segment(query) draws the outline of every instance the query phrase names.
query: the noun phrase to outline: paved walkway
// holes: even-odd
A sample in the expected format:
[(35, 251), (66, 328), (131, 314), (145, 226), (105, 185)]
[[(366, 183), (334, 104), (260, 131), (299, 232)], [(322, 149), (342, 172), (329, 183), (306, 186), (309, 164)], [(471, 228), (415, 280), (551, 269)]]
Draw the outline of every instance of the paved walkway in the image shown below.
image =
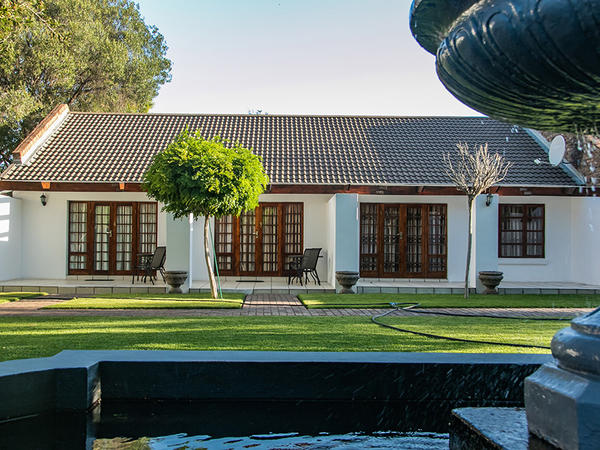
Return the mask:
[[(223, 316), (305, 316), (313, 317), (334, 316), (365, 316), (369, 317), (389, 311), (389, 309), (367, 308), (359, 309), (355, 308), (329, 309), (306, 309), (296, 296), (289, 294), (254, 294), (246, 296), (246, 301), (241, 309), (173, 309), (119, 310), (115, 309), (49, 310), (40, 309), (46, 306), (62, 302), (65, 299), (50, 298), (24, 299), (20, 301), (0, 304), (0, 316), (108, 316), (151, 317), (162, 316), (166, 317)], [(588, 308), (537, 308), (533, 309), (517, 308), (439, 308), (437, 309), (420, 309), (420, 311), (434, 315), (455, 314), (474, 316), (484, 315), (498, 317), (504, 316), (529, 318), (536, 317), (552, 317), (569, 318), (586, 313), (592, 310)], [(418, 313), (407, 310), (400, 310), (393, 313), (394, 316), (424, 316), (424, 313)]]

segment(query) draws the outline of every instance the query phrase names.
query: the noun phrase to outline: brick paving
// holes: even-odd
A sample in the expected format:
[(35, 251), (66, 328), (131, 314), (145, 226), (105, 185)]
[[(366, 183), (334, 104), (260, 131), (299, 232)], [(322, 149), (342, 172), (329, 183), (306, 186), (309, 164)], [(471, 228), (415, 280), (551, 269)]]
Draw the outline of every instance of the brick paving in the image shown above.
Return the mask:
[[(50, 298), (24, 299), (20, 301), (0, 304), (0, 316), (106, 316), (129, 317), (192, 317), (205, 316), (210, 317), (221, 316), (228, 317), (251, 316), (288, 316), (333, 317), (362, 316), (369, 317), (389, 311), (389, 309), (368, 308), (312, 309), (306, 309), (296, 296), (289, 294), (253, 294), (247, 296), (242, 309), (145, 309), (135, 310), (113, 309), (45, 310), (40, 308), (65, 301), (64, 299)], [(537, 308), (533, 309), (521, 308), (438, 308), (434, 309), (420, 309), (421, 314), (410, 310), (401, 310), (394, 312), (392, 316), (422, 316), (426, 313), (433, 315), (438, 315), (458, 313), (462, 315), (475, 316), (483, 315), (498, 317), (518, 317), (529, 318), (538, 317), (569, 318), (593, 311), (589, 308)]]

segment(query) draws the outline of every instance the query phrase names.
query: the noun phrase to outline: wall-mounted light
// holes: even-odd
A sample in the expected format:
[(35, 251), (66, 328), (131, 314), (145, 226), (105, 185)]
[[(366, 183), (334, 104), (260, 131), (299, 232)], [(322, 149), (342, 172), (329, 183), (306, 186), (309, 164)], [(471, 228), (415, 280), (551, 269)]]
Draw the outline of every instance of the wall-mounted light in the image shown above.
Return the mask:
[(493, 200), (493, 194), (489, 193), (488, 193), (486, 197), (486, 201), (485, 203), (488, 208), (491, 204)]
[(46, 197), (45, 193), (42, 193), (40, 197), (40, 199), (42, 206), (46, 206), (47, 202), (47, 195)]

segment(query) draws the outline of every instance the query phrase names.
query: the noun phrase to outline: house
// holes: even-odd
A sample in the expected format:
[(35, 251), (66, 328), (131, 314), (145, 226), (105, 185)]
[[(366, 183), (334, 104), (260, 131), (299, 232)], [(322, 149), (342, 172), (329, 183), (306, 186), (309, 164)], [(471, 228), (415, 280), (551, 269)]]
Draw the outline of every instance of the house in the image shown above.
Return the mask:
[(14, 161), (0, 177), (0, 281), (42, 279), (59, 280), (130, 276), (139, 253), (151, 253), (157, 245), (167, 245), (167, 269), (191, 271), (191, 283), (208, 279), (203, 254), (202, 222), (175, 221), (140, 189), (141, 177), (153, 158), (184, 129), (199, 130), (206, 139), (218, 135), (250, 148), (260, 155), (271, 182), (258, 208), (239, 217), (223, 217), (211, 223), (220, 277), (284, 277), (291, 256), (301, 254), (304, 248), (317, 247), (324, 249), (317, 268), (322, 279), (333, 287), (337, 270), (360, 270), (362, 282), (376, 290), (381, 285), (405, 280), (442, 281), (459, 286), (464, 277), (467, 233), (466, 197), (456, 190), (444, 172), (443, 153), (455, 152), (458, 141), (475, 145), (486, 143), (513, 163), (506, 180), (476, 200), (473, 270), (503, 270), (506, 282), (599, 286), (600, 278), (594, 258), (599, 253), (600, 203), (573, 168), (564, 163), (555, 168), (547, 163), (548, 143), (539, 133), (483, 117), (415, 117), (80, 113), (61, 105), (55, 108), (15, 150)]

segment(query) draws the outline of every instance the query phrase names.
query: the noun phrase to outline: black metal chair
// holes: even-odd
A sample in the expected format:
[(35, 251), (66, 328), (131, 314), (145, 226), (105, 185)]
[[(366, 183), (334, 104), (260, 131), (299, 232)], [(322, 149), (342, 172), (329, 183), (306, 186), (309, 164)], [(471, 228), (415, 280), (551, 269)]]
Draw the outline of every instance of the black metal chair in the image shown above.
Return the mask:
[(302, 257), (299, 256), (290, 262), (290, 272), (288, 278), (288, 285), (291, 283), (292, 279), (298, 279), (301, 285), (303, 285), (303, 278), (307, 284), (309, 280), (308, 275), (310, 274), (314, 281), (320, 286), (320, 281), (317, 270), (317, 264), (320, 253), (322, 249), (320, 248), (306, 248)]
[(164, 246), (157, 247), (152, 255), (148, 254), (143, 254), (139, 255), (138, 265), (137, 266), (132, 277), (132, 284), (134, 283), (135, 277), (137, 275), (139, 280), (140, 273), (143, 272), (143, 282), (145, 283), (148, 276), (154, 285), (155, 273), (158, 270), (161, 275), (164, 283), (165, 279), (164, 271), (165, 273), (164, 265), (166, 258), (166, 247)]

